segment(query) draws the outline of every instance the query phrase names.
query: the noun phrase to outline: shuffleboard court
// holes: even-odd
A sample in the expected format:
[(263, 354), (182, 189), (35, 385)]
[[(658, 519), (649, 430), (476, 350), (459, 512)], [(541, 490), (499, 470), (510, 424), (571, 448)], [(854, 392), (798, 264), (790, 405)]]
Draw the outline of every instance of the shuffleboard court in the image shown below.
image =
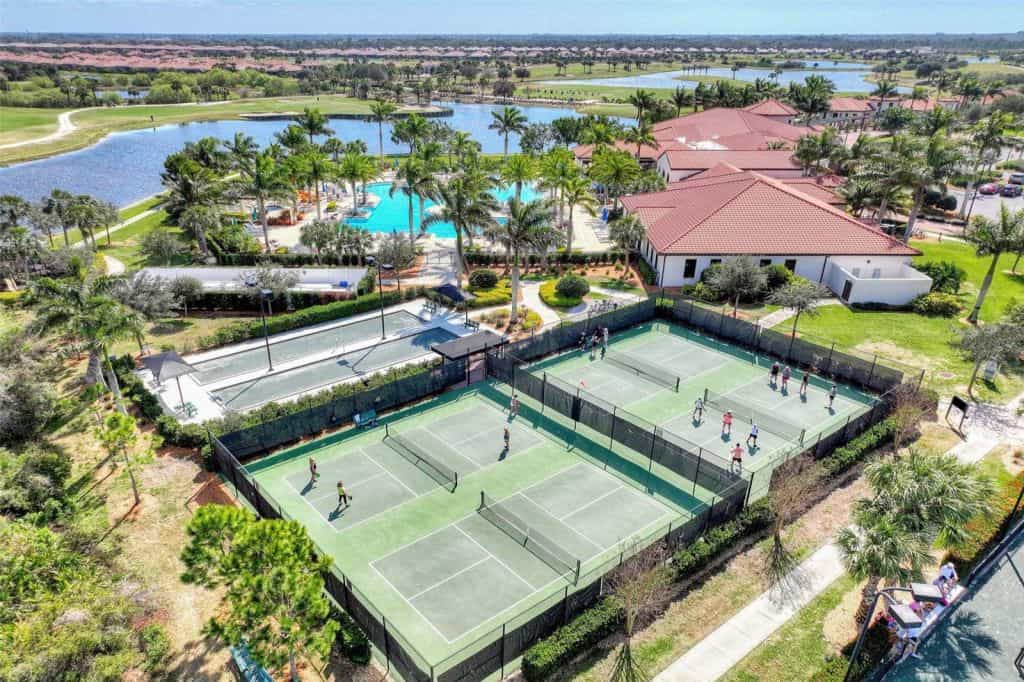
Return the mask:
[[(271, 341), (270, 354), (274, 364), (281, 365), (326, 353), (341, 354), (353, 345), (381, 338), (381, 320), (376, 316), (362, 320), (325, 328), (307, 334), (292, 335), (285, 339)], [(267, 368), (267, 350), (263, 344), (234, 352), (229, 352), (204, 360), (190, 363), (198, 370), (192, 375), (201, 384), (210, 384)], [(407, 311), (398, 311), (384, 316), (384, 332), (388, 337), (407, 330), (413, 330), (423, 326), (423, 320)]]
[[(382, 418), (378, 427), (345, 430), (264, 458), (246, 466), (262, 491), (286, 517), (301, 521), (321, 550), (331, 556), (355, 594), (384, 619), (438, 674), (501, 632), (502, 624), (527, 618), (599, 578), (620, 560), (686, 524), (703, 505), (697, 498), (662, 481), (653, 485), (648, 473), (616, 454), (524, 404), (518, 416), (508, 414), (508, 387), (482, 383)], [(412, 458), (401, 455), (386, 442), (398, 434), (440, 465), (458, 472), (458, 486), (444, 486)], [(340, 510), (335, 485), (340, 478), (353, 499)], [(321, 478), (312, 484), (308, 458), (316, 460)], [(510, 449), (504, 451), (504, 428), (510, 432)]]
[(296, 395), (372, 372), (429, 354), (432, 345), (454, 339), (456, 335), (436, 326), (420, 333), (406, 336), (362, 349), (217, 389), (210, 393), (228, 410), (241, 411), (255, 407), (264, 403)]

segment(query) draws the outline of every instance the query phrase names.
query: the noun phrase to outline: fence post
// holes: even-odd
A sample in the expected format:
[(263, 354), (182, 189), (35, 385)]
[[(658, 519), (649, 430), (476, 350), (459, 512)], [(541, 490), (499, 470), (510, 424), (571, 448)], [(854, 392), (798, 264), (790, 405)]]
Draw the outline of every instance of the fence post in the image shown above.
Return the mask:
[(696, 470), (694, 476), (693, 486), (692, 493), (695, 497), (695, 491), (698, 479), (703, 457), (703, 448), (698, 448), (698, 461)]
[(545, 406), (546, 398), (546, 393), (547, 375), (544, 371), (542, 382), (541, 408), (541, 415), (543, 415)]
[(387, 624), (386, 617), (381, 613), (382, 624), (384, 632), (384, 636), (385, 654), (387, 670), (390, 671), (390, 665), (389, 640)]
[(825, 372), (831, 374), (831, 367), (832, 359), (835, 347), (835, 342), (832, 342), (829, 352), (829, 355), (827, 361), (827, 367)]
[(748, 489), (744, 501), (743, 506), (746, 507), (749, 505), (750, 498), (752, 491), (754, 478), (756, 474), (756, 470), (751, 470), (748, 485)]
[(718, 330), (717, 335), (720, 339), (722, 336), (722, 331), (724, 327), (725, 311), (725, 307), (723, 306), (720, 317), (720, 321)]
[(504, 679), (505, 650), (505, 646), (506, 630), (507, 623), (502, 623), (502, 631), (500, 653), (500, 678)]
[(874, 353), (872, 364), (867, 381), (865, 385), (866, 387), (870, 387), (873, 376), (877, 363), (878, 356)]
[(613, 450), (614, 437), (615, 427), (617, 420), (617, 406), (613, 404), (612, 421), (609, 439), (609, 450)]
[(568, 584), (564, 589), (563, 606), (563, 610), (562, 625), (565, 625), (568, 621), (569, 617), (568, 598)]
[(753, 325), (754, 332), (753, 335), (753, 343), (752, 343), (754, 354), (754, 362), (756, 365), (756, 358), (759, 352), (760, 338), (761, 333), (762, 329), (761, 327), (760, 320)]

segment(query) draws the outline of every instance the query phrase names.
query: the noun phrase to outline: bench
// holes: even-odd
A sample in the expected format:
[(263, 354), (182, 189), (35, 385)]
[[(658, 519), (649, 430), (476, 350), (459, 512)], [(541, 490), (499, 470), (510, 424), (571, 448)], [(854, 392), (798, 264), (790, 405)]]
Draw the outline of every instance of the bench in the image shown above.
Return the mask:
[(181, 407), (182, 411), (186, 417), (190, 418), (195, 416), (198, 412), (197, 407), (191, 402), (185, 402)]
[(372, 427), (376, 426), (377, 418), (376, 410), (370, 409), (355, 414), (353, 418), (355, 425), (360, 428), (367, 427)]
[(423, 305), (424, 310), (432, 314), (437, 312), (438, 308), (438, 304), (435, 302), (430, 300), (426, 300)]
[(480, 322), (475, 320), (469, 319), (467, 318), (464, 323), (464, 326), (468, 329), (475, 330), (479, 330)]

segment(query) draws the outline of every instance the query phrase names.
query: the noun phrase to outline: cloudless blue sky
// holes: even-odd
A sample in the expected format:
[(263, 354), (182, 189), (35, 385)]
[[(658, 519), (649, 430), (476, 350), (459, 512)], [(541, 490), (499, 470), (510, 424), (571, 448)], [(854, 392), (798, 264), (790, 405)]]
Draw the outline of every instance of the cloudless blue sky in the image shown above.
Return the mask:
[(469, 33), (492, 34), (543, 33), (576, 34), (633, 33), (640, 34), (723, 34), (954, 33), (1015, 31), (1024, 28), (1024, 11), (1016, 0), (992, 3), (961, 0), (358, 0), (0, 0), (0, 30), (9, 32), (242, 33), (376, 33)]

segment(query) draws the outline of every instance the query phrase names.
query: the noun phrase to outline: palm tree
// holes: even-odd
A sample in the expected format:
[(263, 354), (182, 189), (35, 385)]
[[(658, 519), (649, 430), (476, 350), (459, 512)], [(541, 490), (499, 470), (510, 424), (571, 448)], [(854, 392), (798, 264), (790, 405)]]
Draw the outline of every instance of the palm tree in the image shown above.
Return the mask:
[[(85, 267), (78, 258), (73, 262), (71, 275), (60, 280), (43, 277), (33, 282), (30, 299), (34, 304), (36, 316), (32, 327), (38, 332), (55, 332), (67, 339), (81, 343), (89, 354), (85, 378), (87, 384), (101, 383), (113, 390), (120, 405), (120, 396), (112, 369), (109, 365), (108, 349), (111, 343), (130, 336), (132, 331), (127, 319), (128, 311), (114, 297), (114, 293), (123, 283), (122, 278), (99, 275)], [(108, 369), (109, 384), (103, 375), (104, 365)]]
[(321, 181), (326, 178), (331, 177), (336, 173), (336, 167), (324, 153), (316, 150), (311, 150), (303, 155), (309, 179), (314, 185), (317, 220), (321, 220), (321, 212), (320, 189)]
[(68, 192), (58, 189), (53, 189), (48, 197), (44, 197), (43, 202), (45, 212), (53, 216), (60, 225), (64, 236), (65, 246), (70, 246), (69, 235), (69, 229), (74, 228), (73, 217), (69, 210), (74, 201), (74, 196)]
[[(965, 197), (969, 196), (980, 167), (987, 152), (999, 149), (1004, 141), (1006, 130), (1014, 126), (1014, 116), (1008, 112), (994, 111), (987, 117), (978, 122), (973, 128), (970, 135), (971, 145), (975, 152), (975, 162), (965, 192)], [(965, 217), (968, 201), (962, 201), (960, 212), (961, 217)]]
[[(401, 164), (396, 173), (395, 180), (389, 189), (389, 196), (392, 197), (399, 192), (405, 195), (408, 201), (408, 223), (410, 242), (415, 242), (416, 236), (414, 216), (414, 201), (416, 197), (416, 187), (422, 183), (424, 176), (430, 175), (422, 160), (414, 156), (408, 158)], [(424, 201), (421, 196), (420, 201)]]
[(259, 151), (259, 149), (253, 138), (240, 132), (236, 132), (232, 140), (224, 143), (232, 164), (236, 167), (243, 165), (250, 164), (255, 158)]
[(480, 143), (474, 140), (469, 132), (461, 131), (456, 131), (448, 141), (447, 145), (449, 157), (449, 165), (453, 167), (451, 156), (453, 155), (460, 165), (465, 165), (466, 159), (470, 156), (479, 152), (481, 148)]
[(922, 171), (922, 145), (916, 140), (904, 135), (894, 135), (891, 139), (888, 147), (880, 150), (877, 156), (864, 166), (860, 175), (874, 182), (879, 190), (880, 202), (876, 216), (878, 221), (883, 221), (889, 208), (890, 197), (896, 192), (916, 183)]
[(625, 268), (622, 276), (623, 280), (629, 277), (630, 267), (630, 253), (636, 249), (636, 245), (646, 236), (646, 229), (637, 216), (630, 214), (626, 214), (609, 223), (609, 238), (625, 252)]
[(496, 223), (490, 232), (494, 239), (506, 247), (512, 256), (511, 290), (512, 295), (510, 324), (518, 323), (518, 298), (520, 278), (520, 256), (537, 249), (542, 245), (546, 246), (557, 242), (560, 232), (550, 224), (550, 207), (546, 201), (538, 200), (525, 203), (512, 198), (508, 203), (509, 217), (505, 223)]
[(382, 100), (377, 100), (370, 104), (370, 114), (367, 120), (378, 123), (379, 160), (382, 167), (384, 162), (383, 139), (383, 124), (393, 120), (393, 116), (397, 109), (395, 105), (389, 102)]
[(981, 309), (991, 284), (1000, 256), (1004, 253), (1014, 253), (1024, 248), (1024, 210), (1010, 212), (1005, 203), (1001, 203), (999, 220), (993, 220), (983, 216), (974, 216), (963, 237), (974, 246), (978, 257), (992, 256), (992, 258), (973, 308), (967, 319), (971, 324), (977, 324)]
[(508, 158), (501, 167), (499, 175), (504, 184), (514, 186), (514, 198), (521, 200), (523, 186), (532, 182), (537, 179), (539, 173), (538, 164), (534, 158), (526, 154), (515, 154)]
[(277, 145), (287, 150), (290, 155), (298, 155), (313, 145), (308, 142), (305, 130), (299, 124), (291, 124), (281, 131), (275, 134), (274, 138)]
[(646, 121), (639, 121), (636, 125), (627, 129), (626, 133), (624, 138), (626, 142), (636, 145), (636, 151), (635, 158), (639, 163), (641, 150), (643, 145), (653, 146), (657, 143), (653, 133), (653, 126)]
[(449, 181), (438, 188), (439, 210), (426, 218), (423, 222), (424, 228), (443, 221), (452, 224), (456, 232), (456, 266), (457, 284), (460, 288), (464, 264), (463, 236), (472, 234), (478, 231), (490, 232), (497, 223), (491, 215), (498, 210), (499, 206), (497, 201), (490, 192), (491, 180), (482, 173), (464, 172), (452, 177)]
[(328, 117), (317, 109), (308, 107), (303, 109), (303, 113), (295, 118), (296, 122), (308, 135), (310, 145), (314, 144), (314, 136), (332, 136), (335, 132), (328, 127)]
[(579, 207), (591, 216), (595, 215), (599, 205), (591, 190), (591, 184), (589, 180), (581, 175), (576, 175), (565, 184), (562, 189), (562, 198), (568, 207), (568, 220), (566, 228), (566, 251), (571, 253), (573, 241), (573, 217), (575, 207)]
[(209, 231), (220, 226), (220, 215), (216, 208), (208, 205), (196, 204), (183, 211), (178, 218), (178, 225), (188, 234), (192, 235), (196, 240), (201, 254), (205, 257), (210, 256), (206, 236)]
[(681, 87), (676, 87), (670, 99), (673, 104), (676, 108), (676, 117), (681, 116), (681, 110), (691, 102), (691, 95), (687, 92), (685, 88), (680, 86)]
[(913, 232), (916, 221), (928, 189), (937, 185), (944, 195), (947, 191), (946, 179), (955, 172), (962, 158), (959, 148), (941, 131), (929, 138), (919, 163), (909, 164), (906, 173), (903, 178), (913, 193), (913, 203), (908, 219), (904, 240), (908, 243)]
[(268, 254), (272, 251), (269, 238), (269, 231), (267, 218), (266, 203), (269, 199), (286, 194), (289, 189), (286, 179), (279, 164), (268, 151), (257, 153), (251, 160), (245, 159), (235, 159), (236, 165), (241, 177), (233, 184), (241, 195), (255, 199), (264, 235), (265, 245)]
[(653, 92), (638, 89), (627, 97), (627, 102), (635, 107), (636, 111), (636, 120), (638, 124), (641, 121), (645, 112), (651, 109), (654, 105), (655, 98)]
[(355, 213), (359, 204), (357, 188), (357, 183), (364, 183), (364, 201), (365, 199), (365, 184), (377, 177), (378, 171), (377, 165), (372, 158), (364, 154), (356, 152), (347, 152), (340, 160), (336, 168), (337, 177), (350, 184), (353, 200), (353, 213)]
[(879, 98), (879, 103), (877, 111), (881, 112), (884, 108), (884, 104), (887, 98), (895, 96), (897, 93), (897, 89), (895, 81), (883, 79), (877, 82), (876, 87), (871, 95)]
[(488, 128), (497, 131), (504, 139), (504, 145), (503, 158), (508, 159), (509, 141), (510, 134), (515, 133), (521, 134), (525, 130), (528, 123), (528, 119), (522, 111), (515, 107), (511, 106), (505, 106), (499, 111), (492, 111), (492, 121)]
[(640, 175), (641, 169), (636, 160), (629, 153), (607, 149), (595, 155), (589, 170), (591, 177), (606, 187), (606, 193), (611, 193), (614, 199), (613, 210), (617, 210), (619, 196), (624, 192), (626, 187), (636, 180)]
[(581, 129), (579, 136), (579, 140), (581, 144), (588, 144), (594, 147), (592, 154), (598, 149), (614, 144), (619, 134), (619, 129), (615, 126), (608, 122), (602, 121), (592, 121)]
[(181, 159), (176, 163), (167, 167), (161, 175), (162, 183), (168, 194), (163, 208), (173, 219), (178, 217), (185, 211), (192, 207), (217, 205), (221, 199), (224, 187), (215, 172), (189, 159)]
[(865, 177), (854, 176), (848, 179), (836, 189), (836, 193), (845, 201), (848, 211), (857, 217), (861, 216), (866, 209), (875, 205), (878, 198), (878, 186), (873, 180)]
[(346, 152), (346, 145), (339, 137), (329, 137), (321, 146), (321, 148), (324, 153), (329, 155), (334, 163), (338, 163), (342, 154)]

